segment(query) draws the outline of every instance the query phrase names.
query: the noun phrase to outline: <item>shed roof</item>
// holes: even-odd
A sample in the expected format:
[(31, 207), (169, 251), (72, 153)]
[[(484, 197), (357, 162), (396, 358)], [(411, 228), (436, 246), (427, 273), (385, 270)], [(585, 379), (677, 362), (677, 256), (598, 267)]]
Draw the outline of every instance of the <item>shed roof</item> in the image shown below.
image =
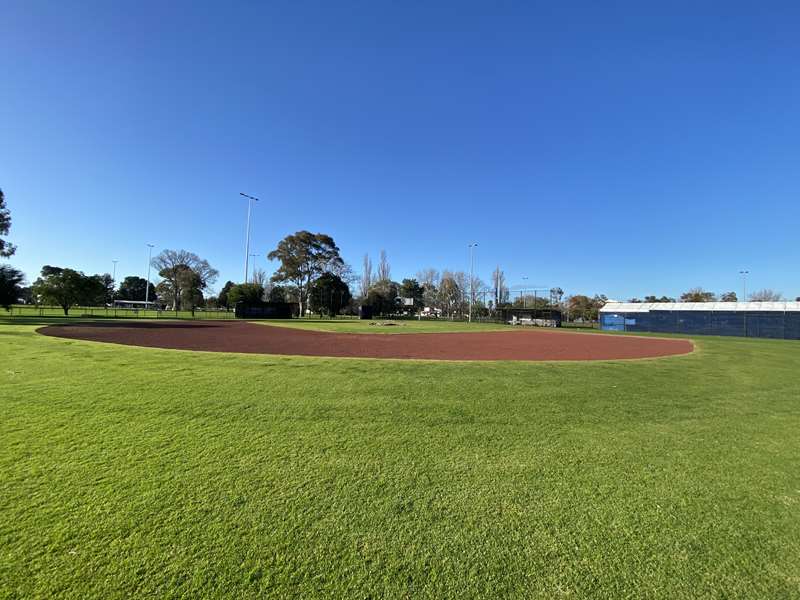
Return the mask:
[(608, 302), (600, 309), (600, 313), (640, 313), (654, 311), (711, 311), (742, 312), (746, 311), (755, 312), (761, 312), (765, 311), (778, 312), (800, 311), (800, 302), (709, 302), (641, 303), (619, 302)]

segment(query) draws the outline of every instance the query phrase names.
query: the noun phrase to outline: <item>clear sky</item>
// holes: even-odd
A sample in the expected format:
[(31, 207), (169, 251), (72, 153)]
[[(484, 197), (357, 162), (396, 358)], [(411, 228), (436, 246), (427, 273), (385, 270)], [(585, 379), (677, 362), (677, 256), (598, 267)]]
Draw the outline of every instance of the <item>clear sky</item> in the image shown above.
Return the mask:
[(245, 203), (240, 190), (262, 198), (254, 211), (252, 252), (261, 254), (257, 264), (272, 272), (263, 255), (288, 233), (303, 229), (330, 233), (357, 272), (365, 251), (374, 257), (385, 247), (396, 280), (427, 267), (468, 270), (468, 242), (477, 242), (476, 270), (486, 281), (497, 263), (511, 282), (563, 287), (567, 293), (604, 293), (618, 299), (655, 294), (677, 295), (694, 285), (715, 291), (741, 290), (740, 269), (750, 269), (749, 289), (771, 287), (792, 299), (800, 294), (800, 9), (797, 2), (303, 2), (42, 2), (6, 0), (0, 10), (0, 180), (13, 216), (11, 241), (20, 247), (11, 262), (33, 278), (44, 263), (108, 273), (118, 258), (117, 277), (145, 274), (147, 244), (194, 251), (220, 270), (220, 282), (243, 280)]

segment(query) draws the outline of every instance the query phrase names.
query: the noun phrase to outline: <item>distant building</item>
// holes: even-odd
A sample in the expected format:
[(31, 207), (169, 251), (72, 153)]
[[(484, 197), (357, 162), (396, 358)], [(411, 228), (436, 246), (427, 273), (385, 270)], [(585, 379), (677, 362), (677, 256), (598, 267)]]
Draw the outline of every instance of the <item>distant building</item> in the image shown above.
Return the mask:
[(609, 302), (599, 310), (601, 329), (613, 331), (650, 332), (754, 337), (784, 339), (800, 339), (800, 302), (715, 302), (637, 303)]

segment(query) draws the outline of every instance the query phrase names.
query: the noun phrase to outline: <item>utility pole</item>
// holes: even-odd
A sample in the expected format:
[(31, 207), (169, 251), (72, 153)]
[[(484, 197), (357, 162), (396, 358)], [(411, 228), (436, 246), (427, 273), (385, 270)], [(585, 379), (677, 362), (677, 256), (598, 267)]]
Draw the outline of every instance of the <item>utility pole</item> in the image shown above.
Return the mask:
[(153, 244), (147, 244), (148, 248), (149, 248), (148, 252), (147, 273), (146, 293), (145, 302), (145, 310), (147, 310), (149, 303), (149, 297), (150, 275), (151, 261)]
[(479, 245), (476, 243), (469, 243), (470, 259), (470, 290), (469, 313), (469, 322), (472, 323), (472, 314), (474, 294), (474, 278), (473, 274), (474, 270), (474, 265), (473, 254), (474, 248)]
[[(747, 303), (746, 285), (747, 275), (749, 274), (749, 270), (740, 270), (740, 275), (742, 275), (743, 281), (743, 297), (742, 301)], [(746, 306), (743, 312), (743, 319), (744, 337), (747, 337), (747, 311)]]
[(247, 220), (246, 229), (245, 265), (244, 280), (245, 285), (248, 281), (249, 267), (249, 259), (250, 255), (249, 251), (250, 237), (250, 227), (252, 203), (254, 201), (259, 201), (259, 199), (249, 195), (240, 192), (240, 195), (244, 197), (248, 200)]

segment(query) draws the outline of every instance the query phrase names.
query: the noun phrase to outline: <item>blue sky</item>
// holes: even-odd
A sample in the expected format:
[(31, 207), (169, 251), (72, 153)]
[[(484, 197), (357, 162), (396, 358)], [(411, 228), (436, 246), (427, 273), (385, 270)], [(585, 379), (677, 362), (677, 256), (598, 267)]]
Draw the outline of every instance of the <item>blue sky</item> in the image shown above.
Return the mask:
[(695, 285), (718, 292), (741, 289), (739, 269), (750, 269), (749, 289), (768, 287), (800, 297), (800, 4), (713, 2), (628, 3), (190, 2), (3, 2), (0, 36), (0, 178), (14, 219), (11, 238), (20, 248), (11, 262), (33, 278), (44, 263), (108, 273), (118, 258), (118, 276), (145, 273), (147, 244), (195, 251), (220, 270), (220, 282), (243, 279), (245, 203), (240, 190), (262, 198), (254, 213), (251, 252), (263, 255), (288, 233), (303, 229), (330, 233), (357, 272), (364, 252), (387, 251), (395, 280), (427, 267), (468, 270), (468, 242), (477, 241), (476, 270), (486, 281), (498, 263), (512, 285), (527, 282), (621, 299), (649, 294), (677, 295)]

